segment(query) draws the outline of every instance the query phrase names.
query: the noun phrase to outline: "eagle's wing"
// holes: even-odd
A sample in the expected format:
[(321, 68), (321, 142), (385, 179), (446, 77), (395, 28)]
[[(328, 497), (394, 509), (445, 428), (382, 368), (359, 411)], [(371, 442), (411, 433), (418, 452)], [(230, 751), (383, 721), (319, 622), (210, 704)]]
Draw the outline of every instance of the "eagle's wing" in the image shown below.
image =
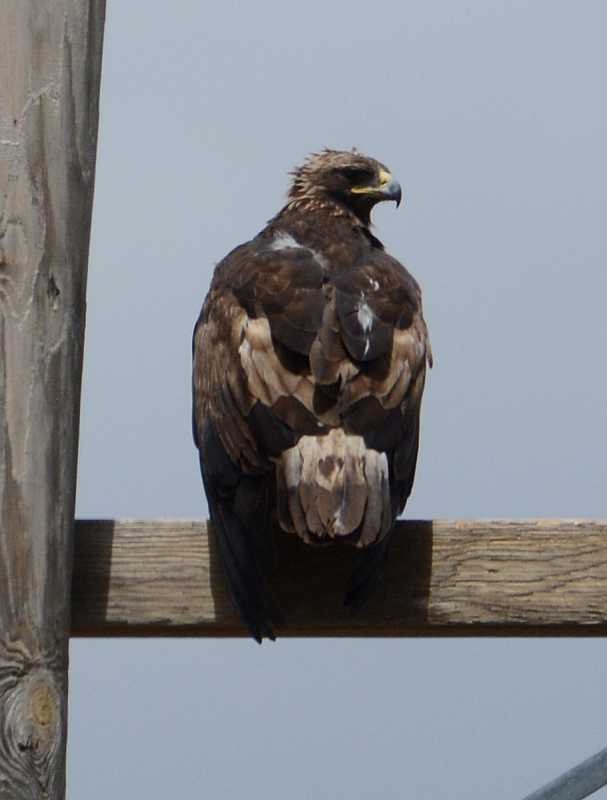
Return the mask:
[[(413, 486), (418, 451), (420, 411), (427, 364), (432, 365), (432, 353), (426, 325), (422, 315), (421, 292), (417, 283), (398, 261), (382, 251), (375, 251), (363, 264), (339, 276), (335, 281), (336, 294), (335, 301), (342, 340), (349, 355), (360, 371), (344, 386), (342, 415), (345, 430), (363, 436), (366, 447), (387, 455), (391, 512), (390, 528), (404, 508)], [(350, 581), (345, 602), (355, 610), (362, 605), (373, 588), (381, 571), (389, 536), (380, 537), (359, 553), (358, 562)]]
[[(340, 531), (359, 536), (362, 546), (386, 537), (411, 490), (417, 452), (419, 409), (428, 349), (417, 284), (400, 264), (377, 248), (361, 262), (332, 276), (315, 251), (299, 246), (273, 250), (255, 240), (234, 250), (219, 264), (194, 333), (194, 431), (212, 520), (216, 528), (234, 598), (255, 639), (272, 635), (271, 624), (276, 618), (265, 584), (272, 510), (276, 508), (281, 526), (309, 540), (308, 527), (321, 528), (338, 508)], [(315, 466), (314, 442), (330, 441), (322, 435), (343, 430), (377, 453), (375, 461), (358, 452), (337, 476), (333, 493), (317, 486)], [(376, 571), (377, 550), (371, 549), (353, 579), (350, 600), (355, 606)], [(357, 484), (356, 497), (345, 497), (346, 482)], [(386, 455), (387, 474), (382, 474), (379, 454)], [(304, 442), (306, 453), (296, 450)]]
[(335, 280), (336, 300), (341, 336), (349, 355), (357, 365), (359, 372), (344, 388), (344, 423), (348, 431), (360, 434), (368, 447), (390, 454), (390, 485), (394, 518), (402, 511), (411, 490), (414, 478), (419, 428), (419, 415), (427, 363), (432, 364), (432, 354), (421, 306), (421, 294), (418, 284), (400, 263), (383, 251), (374, 253), (363, 265), (341, 275)]
[(301, 432), (318, 429), (314, 416), (292, 398), (299, 390), (309, 395), (313, 385), (301, 372), (322, 315), (322, 269), (308, 251), (290, 250), (278, 253), (253, 242), (233, 250), (216, 268), (211, 288), (195, 328), (193, 340), (193, 426), (211, 519), (215, 527), (233, 597), (253, 636), (259, 641), (264, 635), (273, 639), (272, 624), (281, 618), (270, 598), (265, 582), (271, 553), (271, 519), (275, 498), (274, 458), (296, 442)]

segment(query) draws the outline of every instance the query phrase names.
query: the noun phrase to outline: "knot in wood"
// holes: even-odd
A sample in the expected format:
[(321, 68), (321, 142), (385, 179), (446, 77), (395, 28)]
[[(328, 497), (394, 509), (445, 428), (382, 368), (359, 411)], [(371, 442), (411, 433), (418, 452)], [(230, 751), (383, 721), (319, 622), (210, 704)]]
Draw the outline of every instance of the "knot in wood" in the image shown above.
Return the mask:
[(32, 688), (30, 704), (31, 715), (35, 723), (42, 728), (48, 728), (56, 720), (58, 713), (57, 702), (57, 698), (46, 683), (40, 683)]
[(61, 725), (61, 698), (52, 671), (45, 668), (36, 666), (15, 685), (12, 691), (11, 714), (12, 728), (18, 749), (22, 751), (29, 750), (41, 755), (54, 750), (60, 733)]
[[(5, 651), (9, 656), (15, 656), (4, 670), (4, 680), (0, 680), (0, 776), (4, 777), (11, 790), (10, 797), (36, 798), (53, 796), (56, 766), (62, 755), (63, 700), (54, 668), (39, 663), (34, 665), (13, 648)], [(28, 787), (38, 787), (35, 793), (27, 793)], [(0, 778), (0, 797), (4, 797), (2, 780)]]

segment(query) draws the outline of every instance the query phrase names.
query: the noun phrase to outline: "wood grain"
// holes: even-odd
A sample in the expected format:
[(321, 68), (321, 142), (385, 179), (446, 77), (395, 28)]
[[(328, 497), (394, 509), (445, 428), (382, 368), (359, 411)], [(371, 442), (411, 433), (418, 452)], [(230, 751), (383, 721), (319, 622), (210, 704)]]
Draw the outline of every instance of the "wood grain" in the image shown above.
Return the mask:
[[(306, 548), (295, 538), (283, 534), (278, 540), (278, 560), (272, 584), (289, 621), (277, 634), (290, 636), (607, 635), (607, 522), (538, 520), (534, 521), (416, 521), (399, 523), (393, 542), (383, 584), (364, 611), (352, 617), (343, 606), (343, 595), (353, 556), (352, 550)], [(245, 636), (227, 591), (214, 537), (202, 521), (78, 521), (73, 592), (73, 635), (112, 636), (128, 635)]]
[(104, 0), (6, 0), (2, 3), (0, 33), (0, 800), (61, 800), (65, 795), (65, 748), (67, 725), (67, 666), (75, 483), (87, 265), (95, 164)]

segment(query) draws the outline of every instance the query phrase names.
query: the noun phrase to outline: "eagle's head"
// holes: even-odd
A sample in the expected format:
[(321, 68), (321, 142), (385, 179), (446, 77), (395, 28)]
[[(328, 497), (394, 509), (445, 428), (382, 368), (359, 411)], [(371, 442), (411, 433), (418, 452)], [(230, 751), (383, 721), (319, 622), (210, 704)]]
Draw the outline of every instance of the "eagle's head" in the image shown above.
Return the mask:
[(388, 200), (395, 201), (398, 207), (402, 194), (400, 184), (392, 176), (387, 168), (381, 163), (356, 151), (341, 151), (326, 149), (321, 152), (311, 154), (302, 165), (292, 171), (292, 181), (289, 193), (289, 203), (300, 206), (308, 204), (321, 206), (328, 201), (344, 206), (353, 213), (365, 224), (369, 224), (371, 210), (376, 203)]

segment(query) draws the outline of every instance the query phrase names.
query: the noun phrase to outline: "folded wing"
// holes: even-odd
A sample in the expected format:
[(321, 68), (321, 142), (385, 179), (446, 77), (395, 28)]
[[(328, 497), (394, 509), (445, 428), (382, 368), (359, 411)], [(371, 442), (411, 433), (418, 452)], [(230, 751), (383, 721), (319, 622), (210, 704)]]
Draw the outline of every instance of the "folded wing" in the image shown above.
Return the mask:
[(212, 520), (215, 526), (235, 601), (255, 638), (272, 635), (272, 623), (280, 619), (265, 582), (271, 563), (271, 526), (275, 514), (281, 527), (311, 543), (343, 540), (369, 550), (353, 579), (349, 600), (356, 606), (377, 573), (379, 544), (385, 541), (412, 488), (418, 444), (420, 403), (429, 348), (417, 285), (403, 267), (378, 248), (370, 249), (365, 258), (345, 269), (335, 270), (311, 249), (299, 245), (275, 250), (255, 240), (235, 250), (219, 265), (194, 333), (194, 431)]

